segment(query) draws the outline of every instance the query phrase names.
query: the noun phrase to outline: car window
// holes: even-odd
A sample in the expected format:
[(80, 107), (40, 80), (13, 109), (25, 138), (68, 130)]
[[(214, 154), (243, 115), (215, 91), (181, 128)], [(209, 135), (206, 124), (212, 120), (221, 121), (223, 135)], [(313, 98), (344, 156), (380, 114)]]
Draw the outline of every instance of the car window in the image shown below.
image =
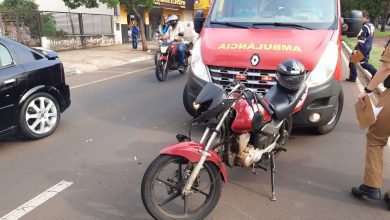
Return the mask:
[(36, 60), (39, 60), (44, 58), (44, 57), (30, 50), (21, 50), (19, 54), (18, 52), (18, 56), (20, 60), (20, 62), (24, 64), (32, 62)]
[(1, 68), (6, 67), (10, 65), (14, 64), (12, 57), (10, 53), (6, 47), (4, 45), (0, 44), (0, 66)]

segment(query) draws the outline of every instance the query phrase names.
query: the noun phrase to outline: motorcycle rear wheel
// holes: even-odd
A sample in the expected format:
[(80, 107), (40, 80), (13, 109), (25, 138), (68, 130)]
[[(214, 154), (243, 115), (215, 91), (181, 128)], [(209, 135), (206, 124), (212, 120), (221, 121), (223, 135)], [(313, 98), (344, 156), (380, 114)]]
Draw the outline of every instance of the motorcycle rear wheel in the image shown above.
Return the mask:
[(165, 81), (167, 77), (168, 72), (167, 63), (168, 62), (164, 61), (159, 60), (157, 61), (156, 70), (156, 76), (159, 81)]
[[(192, 188), (193, 193), (186, 196), (181, 193), (186, 181), (185, 171), (188, 164), (188, 160), (182, 157), (169, 155), (159, 155), (150, 165), (146, 171), (143, 178), (141, 188), (142, 201), (149, 214), (156, 219), (175, 219), (188, 220), (203, 219), (212, 212), (219, 200), (222, 192), (222, 182), (219, 168), (214, 164), (206, 161)], [(171, 175), (165, 176), (162, 175), (164, 171)], [(203, 200), (198, 207), (195, 203)], [(160, 196), (167, 197), (161, 200)], [(208, 180), (207, 184), (202, 184)]]

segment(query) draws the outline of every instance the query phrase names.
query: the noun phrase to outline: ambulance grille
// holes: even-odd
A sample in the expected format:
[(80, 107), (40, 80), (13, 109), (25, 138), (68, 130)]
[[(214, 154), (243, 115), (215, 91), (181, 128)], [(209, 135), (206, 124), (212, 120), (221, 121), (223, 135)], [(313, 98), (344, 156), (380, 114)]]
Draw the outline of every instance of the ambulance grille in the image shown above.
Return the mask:
[[(221, 67), (215, 66), (209, 66), (209, 69), (212, 80), (215, 83), (221, 85), (226, 89), (226, 87), (235, 80), (241, 81), (246, 87), (252, 90), (262, 94), (266, 93), (269, 89), (277, 83), (276, 79), (276, 75), (275, 71), (265, 70), (248, 69), (240, 68)], [(227, 89), (229, 92), (229, 87)]]

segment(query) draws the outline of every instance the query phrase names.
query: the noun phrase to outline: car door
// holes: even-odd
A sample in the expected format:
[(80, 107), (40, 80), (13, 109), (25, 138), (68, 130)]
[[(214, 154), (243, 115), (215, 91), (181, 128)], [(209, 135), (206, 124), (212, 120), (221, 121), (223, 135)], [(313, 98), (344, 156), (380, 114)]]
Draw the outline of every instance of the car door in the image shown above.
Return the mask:
[(0, 132), (5, 130), (16, 124), (14, 116), (18, 99), (25, 92), (26, 88), (26, 76), (22, 67), (18, 64), (16, 55), (13, 51), (11, 46), (4, 41), (0, 39)]

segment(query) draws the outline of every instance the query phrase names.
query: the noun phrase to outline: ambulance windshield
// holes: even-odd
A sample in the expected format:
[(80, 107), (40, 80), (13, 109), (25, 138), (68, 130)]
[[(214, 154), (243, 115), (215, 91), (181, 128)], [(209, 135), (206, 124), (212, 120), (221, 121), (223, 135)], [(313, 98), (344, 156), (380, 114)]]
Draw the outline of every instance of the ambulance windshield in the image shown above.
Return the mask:
[(211, 17), (210, 22), (216, 24), (221, 25), (225, 23), (232, 24), (248, 25), (261, 27), (263, 24), (266, 28), (270, 28), (270, 24), (278, 24), (278, 28), (290, 28), (295, 27), (292, 25), (288, 25), (284, 26), (279, 24), (294, 24), (298, 27), (307, 27), (307, 29), (326, 30), (337, 28), (337, 14), (336, 1), (312, 0), (216, 0), (211, 12)]

